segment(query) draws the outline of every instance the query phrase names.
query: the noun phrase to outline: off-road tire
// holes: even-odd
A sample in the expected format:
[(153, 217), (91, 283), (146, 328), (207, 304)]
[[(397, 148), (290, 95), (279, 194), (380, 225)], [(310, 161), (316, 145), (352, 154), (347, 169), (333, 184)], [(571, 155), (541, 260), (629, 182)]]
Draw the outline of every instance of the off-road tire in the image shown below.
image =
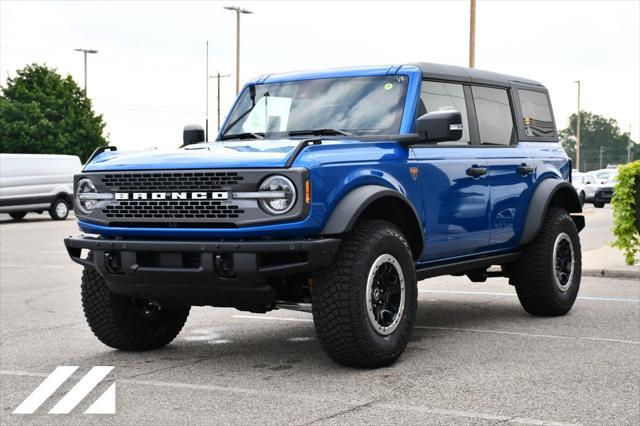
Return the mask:
[(85, 317), (93, 333), (102, 343), (113, 348), (130, 351), (143, 351), (163, 347), (172, 341), (181, 330), (188, 316), (190, 308), (174, 309), (162, 309), (157, 312), (157, 317), (152, 320), (145, 318), (140, 307), (136, 305), (133, 299), (112, 293), (107, 287), (103, 279), (94, 269), (86, 267), (83, 271), (81, 289), (82, 303)]
[(50, 217), (54, 220), (65, 220), (69, 213), (69, 208), (70, 210), (69, 204), (66, 200), (62, 198), (57, 198), (52, 204), (48, 210)]
[[(581, 255), (580, 242), (576, 226), (566, 210), (558, 208), (550, 208), (546, 216), (541, 230), (532, 243), (526, 247), (520, 259), (513, 265), (511, 278), (522, 306), (528, 313), (539, 316), (560, 316), (566, 314), (572, 307), (575, 301), (579, 290), (581, 277)], [(572, 244), (574, 256), (573, 275), (566, 290), (562, 291), (555, 281), (556, 272), (553, 267), (553, 254), (555, 241), (562, 233), (567, 234)]]
[(21, 221), (26, 216), (26, 212), (10, 212), (9, 214), (11, 218), (15, 221)]
[[(384, 220), (370, 220), (361, 222), (343, 239), (340, 248), (332, 265), (315, 275), (312, 290), (312, 308), (316, 333), (323, 348), (330, 358), (341, 365), (365, 368), (376, 368), (392, 364), (403, 352), (409, 340), (417, 309), (417, 288), (414, 262), (406, 238), (397, 226)], [(389, 335), (383, 335), (376, 332), (367, 314), (366, 285), (370, 270), (377, 258), (387, 253), (395, 258), (404, 276), (405, 290), (404, 310), (396, 327)]]
[(599, 208), (603, 208), (605, 206), (605, 202), (599, 201), (594, 201), (593, 203), (594, 207)]

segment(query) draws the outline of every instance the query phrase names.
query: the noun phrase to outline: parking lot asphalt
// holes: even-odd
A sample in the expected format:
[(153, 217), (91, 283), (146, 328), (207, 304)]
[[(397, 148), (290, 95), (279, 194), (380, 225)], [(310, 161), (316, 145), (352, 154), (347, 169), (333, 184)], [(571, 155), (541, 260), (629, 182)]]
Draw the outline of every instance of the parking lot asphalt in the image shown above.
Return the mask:
[[(328, 424), (396, 423), (477, 424), (638, 424), (640, 420), (640, 283), (636, 280), (584, 278), (577, 303), (567, 316), (556, 318), (537, 318), (524, 313), (506, 279), (491, 279), (486, 283), (472, 283), (463, 277), (441, 277), (420, 282), (418, 321), (406, 352), (394, 366), (376, 370), (355, 370), (336, 365), (324, 355), (316, 338), (310, 314), (277, 310), (261, 316), (232, 309), (193, 308), (183, 331), (172, 344), (163, 349), (141, 353), (118, 352), (99, 343), (84, 321), (79, 295), (80, 267), (68, 260), (61, 238), (78, 232), (73, 221), (55, 222), (33, 215), (23, 223), (0, 222), (0, 417), (1, 424), (247, 424), (251, 423)], [(69, 415), (51, 415), (46, 413), (91, 367), (99, 364), (116, 367)], [(78, 372), (32, 415), (15, 415), (11, 413), (52, 371), (59, 365), (79, 366)], [(114, 381), (117, 389), (117, 413), (113, 415), (89, 415), (82, 412)]]

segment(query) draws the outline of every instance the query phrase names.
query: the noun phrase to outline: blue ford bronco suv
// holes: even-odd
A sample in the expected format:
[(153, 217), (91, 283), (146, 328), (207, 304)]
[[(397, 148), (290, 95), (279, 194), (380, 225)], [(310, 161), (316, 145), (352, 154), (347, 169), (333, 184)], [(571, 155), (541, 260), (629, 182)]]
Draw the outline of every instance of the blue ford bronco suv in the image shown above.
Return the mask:
[(171, 342), (183, 327), (191, 306), (231, 307), (260, 314), (277, 308), (311, 311), (321, 346), (332, 359), (344, 365), (372, 368), (392, 364), (405, 349), (416, 317), (418, 280), (441, 275), (465, 275), (476, 283), (494, 276), (507, 276), (525, 310), (533, 315), (556, 316), (569, 312), (577, 296), (581, 275), (581, 252), (578, 232), (585, 226), (579, 198), (571, 184), (571, 162), (559, 144), (547, 89), (538, 82), (485, 71), (425, 63), (260, 76), (244, 86), (214, 142), (205, 141), (201, 127), (185, 127), (183, 146), (176, 150), (127, 153), (109, 147), (97, 150), (75, 180), (75, 213), (83, 235), (64, 240), (71, 259), (84, 266), (81, 289), (84, 312), (94, 335), (109, 347), (134, 351), (158, 348)]

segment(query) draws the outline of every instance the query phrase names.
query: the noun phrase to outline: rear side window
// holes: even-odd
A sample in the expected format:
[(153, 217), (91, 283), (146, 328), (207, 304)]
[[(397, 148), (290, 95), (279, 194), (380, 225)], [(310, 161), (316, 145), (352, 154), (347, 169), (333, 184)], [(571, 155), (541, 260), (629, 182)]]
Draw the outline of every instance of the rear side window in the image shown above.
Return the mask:
[(546, 93), (527, 90), (519, 90), (518, 92), (522, 114), (522, 121), (525, 135), (531, 137), (537, 137), (552, 138), (556, 136), (549, 101)]
[(510, 104), (506, 89), (501, 89), (473, 86), (472, 90), (476, 112), (481, 142), (482, 144), (499, 145), (509, 145), (513, 136), (514, 127)]
[(463, 131), (461, 139), (457, 141), (453, 141), (439, 142), (438, 145), (468, 145), (470, 142), (467, 113), (463, 85), (457, 84), (428, 81), (423, 81), (421, 90), (420, 103), (418, 107), (418, 117), (428, 112), (441, 111), (449, 111), (454, 110), (460, 112), (462, 119)]

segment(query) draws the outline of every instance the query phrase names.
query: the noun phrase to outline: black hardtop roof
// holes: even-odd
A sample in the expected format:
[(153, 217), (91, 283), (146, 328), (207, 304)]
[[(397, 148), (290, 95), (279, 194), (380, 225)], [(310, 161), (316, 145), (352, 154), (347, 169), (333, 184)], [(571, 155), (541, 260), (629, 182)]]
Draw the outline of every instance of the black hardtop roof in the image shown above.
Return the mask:
[(411, 64), (421, 69), (424, 78), (443, 80), (449, 80), (465, 82), (503, 86), (510, 87), (513, 83), (536, 86), (540, 88), (545, 88), (540, 82), (524, 78), (506, 75), (494, 72), (456, 66), (431, 63), (421, 62)]

